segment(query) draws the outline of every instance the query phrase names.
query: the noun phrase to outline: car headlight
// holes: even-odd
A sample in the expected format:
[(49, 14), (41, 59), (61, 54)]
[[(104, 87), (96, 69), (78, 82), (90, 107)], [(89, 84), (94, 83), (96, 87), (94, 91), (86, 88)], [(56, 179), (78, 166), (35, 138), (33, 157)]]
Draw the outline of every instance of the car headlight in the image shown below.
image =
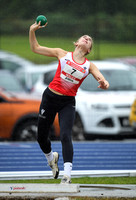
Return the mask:
[(92, 109), (103, 110), (108, 110), (109, 107), (105, 104), (93, 104), (91, 105)]

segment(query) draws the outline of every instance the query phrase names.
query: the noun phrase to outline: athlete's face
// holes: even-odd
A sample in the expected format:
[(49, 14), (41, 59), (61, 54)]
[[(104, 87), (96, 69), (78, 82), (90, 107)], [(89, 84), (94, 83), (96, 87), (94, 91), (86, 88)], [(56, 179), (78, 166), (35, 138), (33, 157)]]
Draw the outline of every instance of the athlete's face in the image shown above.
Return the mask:
[(92, 44), (92, 40), (90, 36), (86, 35), (85, 35), (81, 37), (80, 37), (78, 41), (77, 42), (78, 45), (80, 46), (84, 46), (88, 52), (89, 53), (91, 49)]

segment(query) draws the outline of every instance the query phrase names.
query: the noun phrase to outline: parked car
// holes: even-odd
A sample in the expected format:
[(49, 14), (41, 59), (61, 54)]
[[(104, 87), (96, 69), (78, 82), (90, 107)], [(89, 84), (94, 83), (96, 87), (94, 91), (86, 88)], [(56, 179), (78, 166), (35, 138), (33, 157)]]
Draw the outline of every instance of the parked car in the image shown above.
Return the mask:
[(136, 135), (136, 98), (133, 102), (133, 104), (132, 104), (130, 113), (129, 120), (130, 124), (134, 130), (134, 131)]
[(33, 88), (33, 86), (37, 81), (40, 75), (47, 71), (47, 69), (45, 69), (49, 66), (47, 65), (37, 65), (36, 67), (22, 68), (17, 69), (15, 73), (15, 74), (17, 78), (21, 83), (26, 90), (30, 92), (31, 92), (31, 91)]
[(136, 67), (136, 56), (132, 56), (134, 57), (127, 57), (115, 58), (105, 59), (109, 61), (119, 62), (130, 65), (131, 66), (132, 66)]
[[(115, 62), (101, 61), (92, 61), (100, 70), (104, 76), (109, 82), (110, 86), (108, 90), (102, 90), (99, 88), (97, 88), (98, 82), (90, 75), (85, 79), (78, 91), (76, 98), (76, 116), (75, 123), (73, 128), (73, 132), (74, 138), (78, 139), (89, 138), (95, 135), (112, 135), (129, 134), (133, 134), (133, 131), (129, 124), (129, 119), (130, 108), (136, 94), (136, 72), (134, 68), (129, 66), (122, 63)], [(33, 88), (33, 92), (38, 93), (41, 95), (43, 91), (47, 86), (53, 78), (58, 64), (53, 64), (55, 65), (48, 66), (47, 71), (42, 75), (41, 75), (39, 79)]]
[[(18, 94), (18, 95), (11, 92), (3, 91), (5, 90), (0, 89), (0, 139), (6, 139), (24, 141), (36, 140), (37, 130), (37, 120), (40, 102), (39, 98), (37, 99), (30, 95)], [(57, 115), (50, 133), (52, 138), (57, 137), (59, 132), (58, 125), (58, 124)]]
[[(45, 70), (46, 72), (46, 65), (37, 65), (23, 58), (22, 58), (15, 54), (4, 51), (0, 51), (0, 70), (7, 70), (14, 74), (26, 91), (30, 92), (32, 90), (33, 86), (36, 82), (39, 77), (40, 74), (44, 73)], [(1, 71), (0, 71), (1, 73), (3, 72)]]
[(11, 71), (12, 73), (16, 71), (17, 69), (22, 68), (34, 67), (37, 66), (33, 63), (15, 54), (5, 51), (0, 50), (0, 69), (5, 69)]
[(24, 93), (26, 92), (22, 85), (20, 83), (15, 76), (15, 75), (10, 72), (11, 71), (5, 70), (0, 70), (0, 88), (2, 88), (8, 91), (14, 92), (18, 92), (20, 93), (24, 92)]
[(53, 79), (54, 76), (58, 65), (56, 64), (58, 63), (53, 62), (55, 63), (53, 63), (46, 65), (46, 69), (45, 67), (44, 71), (39, 77), (37, 81), (33, 86), (32, 93), (40, 95), (42, 95), (42, 94), (45, 89)]

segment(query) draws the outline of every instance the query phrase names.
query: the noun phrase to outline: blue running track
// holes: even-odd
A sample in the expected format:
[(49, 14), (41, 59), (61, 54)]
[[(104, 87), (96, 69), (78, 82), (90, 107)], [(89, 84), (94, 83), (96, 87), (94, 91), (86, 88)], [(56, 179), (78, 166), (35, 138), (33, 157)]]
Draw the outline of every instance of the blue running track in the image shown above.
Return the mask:
[[(74, 151), (73, 170), (136, 170), (136, 142), (74, 142)], [(37, 142), (0, 142), (0, 172), (28, 171), (49, 171), (50, 169), (44, 156)], [(57, 151), (60, 154), (59, 165), (60, 170), (63, 170), (63, 163), (61, 147), (61, 142), (52, 142), (53, 151)]]

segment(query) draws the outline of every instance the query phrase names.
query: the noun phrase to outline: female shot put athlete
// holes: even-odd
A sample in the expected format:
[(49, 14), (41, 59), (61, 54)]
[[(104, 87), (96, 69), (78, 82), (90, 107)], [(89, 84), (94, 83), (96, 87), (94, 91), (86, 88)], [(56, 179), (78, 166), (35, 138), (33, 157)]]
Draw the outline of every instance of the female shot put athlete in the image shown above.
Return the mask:
[[(93, 75), (95, 79), (99, 82), (99, 88), (104, 89), (108, 89), (109, 83), (105, 79), (98, 69), (92, 62), (88, 61), (84, 56), (91, 52), (93, 42), (91, 37), (87, 35), (84, 35), (78, 39), (75, 43), (75, 48), (74, 52), (68, 52), (60, 48), (49, 48), (44, 46), (40, 46), (36, 38), (35, 33), (36, 30), (43, 27), (38, 24), (34, 23), (34, 24), (30, 26), (29, 37), (30, 44), (31, 50), (35, 53), (51, 57), (56, 57), (58, 60), (58, 67), (56, 73), (52, 82), (48, 86), (43, 93), (42, 100), (39, 113), (38, 126), (38, 142), (41, 148), (47, 159), (48, 163), (52, 170), (53, 175), (54, 179), (58, 177), (59, 173), (58, 163), (59, 155), (57, 152), (53, 152), (51, 147), (51, 143), (49, 139), (49, 130), (54, 120), (56, 113), (58, 112), (60, 128), (60, 137), (62, 145), (62, 149), (64, 164), (64, 174), (61, 183), (71, 183), (71, 175), (73, 156), (73, 147), (71, 137), (72, 127), (74, 122), (75, 114), (75, 98), (77, 91), (79, 87), (83, 81), (89, 74)], [(46, 27), (47, 23), (43, 26)]]

